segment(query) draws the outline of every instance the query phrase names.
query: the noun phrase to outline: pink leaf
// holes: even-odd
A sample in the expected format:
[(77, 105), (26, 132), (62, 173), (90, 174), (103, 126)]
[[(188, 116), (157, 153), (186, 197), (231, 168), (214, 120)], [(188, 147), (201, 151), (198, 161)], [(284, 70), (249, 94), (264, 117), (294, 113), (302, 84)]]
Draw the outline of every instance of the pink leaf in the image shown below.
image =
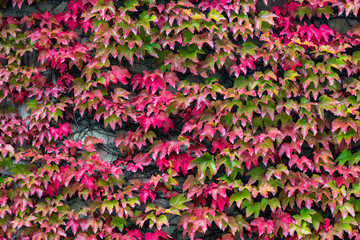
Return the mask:
[(146, 203), (147, 198), (149, 198), (149, 196), (152, 201), (156, 200), (155, 199), (155, 195), (151, 189), (150, 190), (148, 184), (145, 184), (144, 182), (143, 186), (144, 187), (140, 189), (139, 194), (140, 201), (143, 201), (141, 202)]
[(123, 67), (114, 66), (113, 64), (112, 69), (112, 73), (114, 78), (110, 80), (114, 83), (119, 82), (126, 85), (128, 83), (126, 79), (131, 77), (131, 75), (127, 69)]

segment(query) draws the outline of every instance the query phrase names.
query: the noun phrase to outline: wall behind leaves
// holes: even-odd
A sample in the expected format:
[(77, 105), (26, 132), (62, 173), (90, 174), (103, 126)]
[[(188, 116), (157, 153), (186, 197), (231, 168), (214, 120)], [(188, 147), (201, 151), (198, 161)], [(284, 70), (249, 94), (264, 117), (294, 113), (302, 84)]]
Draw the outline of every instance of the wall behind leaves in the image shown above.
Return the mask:
[(141, 240), (190, 239), (219, 240), (242, 239), (359, 239), (360, 207), (359, 152), (360, 108), (360, 23), (358, 1), (322, 0), (296, 1), (212, 0), (159, 1), (153, 0), (72, 0), (68, 2), (21, 0), (1, 0), (0, 33), (0, 239), (128, 239)]

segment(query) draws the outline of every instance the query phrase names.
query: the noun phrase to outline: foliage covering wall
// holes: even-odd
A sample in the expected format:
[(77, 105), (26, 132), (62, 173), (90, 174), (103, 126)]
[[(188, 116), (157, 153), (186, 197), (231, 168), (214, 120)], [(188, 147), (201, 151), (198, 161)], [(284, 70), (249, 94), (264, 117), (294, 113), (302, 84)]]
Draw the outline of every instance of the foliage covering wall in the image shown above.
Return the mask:
[[(0, 239), (223, 239), (360, 239), (360, 153), (359, 149), (360, 111), (360, 49), (359, 0), (320, 0), (277, 2), (277, 6), (266, 7), (267, 1), (239, 0), (139, 1), (71, 0), (64, 12), (53, 14), (45, 12), (17, 17), (0, 15), (0, 128)], [(39, 3), (1, 0), (3, 10)], [(350, 27), (336, 32), (330, 22), (340, 18)], [(99, 128), (103, 134), (92, 134), (91, 128)]]

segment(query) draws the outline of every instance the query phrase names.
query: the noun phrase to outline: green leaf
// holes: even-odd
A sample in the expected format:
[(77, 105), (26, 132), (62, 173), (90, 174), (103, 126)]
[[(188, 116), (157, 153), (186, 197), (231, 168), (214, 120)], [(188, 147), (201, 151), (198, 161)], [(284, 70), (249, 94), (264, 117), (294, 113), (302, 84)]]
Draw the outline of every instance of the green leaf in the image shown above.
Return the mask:
[(355, 215), (355, 213), (353, 205), (349, 202), (346, 202), (342, 205), (341, 205), (339, 209), (344, 220), (349, 213), (353, 218)]
[(0, 183), (3, 183), (4, 181), (5, 180), (9, 177), (5, 176), (1, 176), (0, 179)]
[(119, 227), (117, 228), (121, 231), (123, 231), (125, 225), (126, 227), (127, 225), (127, 223), (125, 218), (120, 218), (120, 217), (116, 215), (116, 216), (113, 217), (111, 222), (111, 226), (114, 227)]
[(185, 30), (182, 31), (182, 35), (184, 39), (183, 43), (184, 42), (185, 43), (189, 43), (192, 39), (193, 35), (194, 34), (189, 31), (185, 29)]
[(300, 210), (300, 214), (298, 215), (294, 215), (294, 218), (298, 226), (303, 221), (310, 223), (311, 223), (312, 219), (310, 213), (315, 212), (314, 210), (310, 210), (306, 208), (304, 208)]
[[(55, 112), (55, 113), (52, 114), (52, 118), (56, 121), (58, 120), (58, 117), (63, 117), (63, 111), (62, 113), (61, 109), (57, 108)], [(50, 113), (49, 116), (51, 116)]]
[(183, 210), (187, 209), (187, 207), (183, 204), (189, 201), (184, 195), (185, 194), (178, 194), (177, 196), (173, 197), (169, 200), (169, 203), (171, 207), (174, 207), (178, 209)]
[(248, 189), (245, 189), (240, 192), (233, 193), (231, 196), (229, 202), (231, 206), (233, 202), (236, 202), (237, 207), (240, 208), (241, 205), (244, 199), (249, 199), (247, 200), (251, 201), (251, 195)]
[(115, 113), (111, 115), (104, 119), (104, 124), (106, 128), (109, 124), (110, 126), (114, 131), (116, 127), (116, 124), (119, 124), (120, 127), (121, 125), (117, 122), (122, 120), (120, 119), (122, 118), (118, 117)]
[(352, 58), (353, 56), (353, 62), (356, 66), (357, 64), (360, 59), (360, 51), (356, 51), (354, 52)]
[(149, 14), (145, 11), (143, 12), (139, 15), (140, 20), (145, 21), (152, 21), (156, 20), (156, 16), (151, 14), (152, 15), (147, 15)]
[(256, 51), (258, 47), (253, 43), (251, 42), (247, 42), (243, 43), (241, 48), (237, 49), (237, 53), (239, 53), (243, 55), (244, 56), (248, 55), (253, 56), (255, 55), (255, 51)]
[(274, 22), (274, 18), (278, 17), (275, 14), (268, 11), (264, 11), (264, 10), (259, 13), (257, 18), (255, 18), (255, 28), (259, 30), (264, 31), (268, 30), (271, 26), (275, 24)]
[[(117, 45), (118, 55), (119, 53), (118, 58), (120, 62), (124, 56), (129, 62), (132, 65), (134, 61), (134, 56), (133, 56), (135, 52), (138, 52), (138, 48), (134, 46), (131, 50), (127, 45), (123, 44), (125, 45)], [(145, 42), (143, 42), (142, 48), (146, 48), (148, 46), (144, 46)]]
[(295, 14), (299, 16), (300, 20), (302, 20), (305, 15), (308, 15), (306, 16), (311, 17), (311, 9), (307, 6), (302, 6), (304, 7), (299, 7), (295, 12)]
[(261, 208), (261, 203), (259, 202), (255, 202), (253, 203), (246, 199), (242, 202), (241, 209), (244, 209), (245, 207), (246, 215), (247, 219), (249, 217), (253, 214), (254, 214), (254, 218), (257, 218), (259, 215)]
[(231, 112), (227, 112), (227, 114), (221, 117), (220, 122), (221, 120), (221, 124), (222, 122), (226, 128), (229, 129), (230, 127), (234, 125), (233, 122), (233, 114)]
[(312, 215), (311, 216), (312, 220), (312, 224), (313, 224), (315, 230), (319, 230), (320, 224), (320, 223), (324, 223), (324, 221), (322, 215), (320, 213), (316, 213)]
[(238, 79), (237, 77), (234, 83), (234, 89), (238, 89), (241, 88), (246, 87), (247, 83), (248, 83), (247, 79), (243, 76), (239, 76)]
[(326, 5), (328, 6), (323, 6), (316, 9), (318, 17), (319, 16), (324, 15), (328, 20), (329, 18), (329, 16), (332, 15), (334, 10), (331, 5)]
[(268, 198), (262, 198), (261, 203), (261, 208), (264, 212), (266, 208), (269, 205), (272, 212), (274, 212), (276, 209), (277, 208), (281, 209), (281, 205), (279, 200), (276, 198), (266, 199)]
[(37, 100), (33, 99), (32, 99), (27, 102), (25, 104), (27, 108), (26, 107), (27, 112), (29, 109), (37, 109), (35, 108), (39, 105)]
[(27, 171), (28, 167), (24, 165), (20, 164), (14, 164), (14, 168), (13, 166), (9, 171), (14, 173), (16, 174), (20, 174), (29, 173), (31, 172)]
[(168, 223), (167, 216), (163, 214), (161, 215), (158, 217), (157, 216), (157, 220), (156, 222), (158, 230), (160, 230), (163, 224), (164, 225), (169, 226), (169, 221)]
[(296, 72), (292, 70), (289, 70), (284, 73), (284, 78), (287, 79), (288, 79), (292, 81), (296, 81), (296, 77), (297, 77), (301, 75)]
[(214, 9), (212, 9), (208, 15), (207, 17), (209, 18), (207, 19), (214, 20), (217, 22), (218, 22), (223, 19), (225, 19), (225, 17), (216, 10)]
[(339, 222), (335, 223), (334, 228), (335, 229), (342, 229), (342, 231), (352, 231), (352, 229), (351, 225), (355, 225), (357, 224), (356, 220), (351, 217), (348, 215), (345, 219), (339, 218)]
[(146, 37), (143, 42), (141, 49), (144, 55), (146, 50), (151, 56), (158, 58), (158, 55), (155, 49), (155, 48), (160, 49), (160, 46), (158, 42), (155, 42), (151, 43), (151, 39), (150, 37)]
[(140, 202), (138, 198), (137, 197), (131, 197), (133, 198), (128, 198), (125, 200), (126, 199), (122, 200), (123, 203), (123, 201), (127, 203), (125, 204), (129, 204), (133, 209), (135, 206), (135, 204), (140, 205)]
[(135, 0), (126, 0), (124, 5), (125, 5), (126, 8), (130, 10), (136, 10), (136, 8), (134, 7), (139, 6), (139, 2), (138, 4), (139, 1)]
[(253, 115), (253, 113), (257, 111), (258, 109), (258, 107), (251, 101), (247, 101), (244, 107), (243, 105), (242, 107), (238, 108), (237, 113), (241, 115), (242, 114), (244, 114), (251, 122)]
[[(13, 161), (11, 157), (0, 157), (0, 166), (2, 166), (4, 168), (9, 167), (7, 168), (11, 168), (13, 165)], [(45, 166), (47, 166), (46, 164)]]
[(99, 208), (102, 206), (102, 201), (99, 199), (94, 200), (90, 205), (89, 208), (94, 212)]
[(199, 180), (203, 180), (205, 177), (206, 176), (210, 178), (208, 179), (212, 179), (212, 176), (216, 174), (217, 170), (216, 169), (216, 165), (214, 160), (214, 156), (209, 154), (207, 151), (206, 153), (204, 153), (202, 157), (196, 158), (192, 161), (193, 164), (198, 166), (198, 178)]
[(202, 54), (205, 52), (203, 50), (198, 48), (198, 46), (194, 44), (190, 44), (189, 46), (188, 44), (186, 48), (180, 48), (179, 51), (180, 54), (183, 59), (189, 59), (193, 60), (197, 59), (197, 53)]
[(119, 202), (116, 200), (111, 200), (105, 199), (102, 204), (101, 209), (103, 211), (105, 211), (106, 209), (110, 212), (108, 213), (111, 214), (113, 210), (113, 208), (119, 205)]
[(335, 161), (335, 163), (340, 163), (338, 164), (342, 166), (347, 162), (349, 162), (349, 164), (354, 164), (355, 160), (355, 158), (351, 152), (349, 151), (351, 150), (344, 150), (338, 157)]
[(257, 167), (252, 169), (246, 173), (247, 176), (258, 177), (262, 176), (265, 172), (265, 170), (260, 167)]

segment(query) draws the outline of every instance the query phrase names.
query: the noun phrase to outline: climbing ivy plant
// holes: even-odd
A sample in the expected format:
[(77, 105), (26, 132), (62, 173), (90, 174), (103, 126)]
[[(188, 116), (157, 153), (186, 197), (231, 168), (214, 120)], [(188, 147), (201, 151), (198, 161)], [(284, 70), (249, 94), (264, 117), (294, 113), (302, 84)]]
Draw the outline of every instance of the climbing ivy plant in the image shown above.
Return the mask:
[[(193, 239), (360, 239), (360, 151), (359, 147), (360, 127), (360, 19), (358, 14), (360, 3), (356, 0), (317, 0), (277, 1), (275, 6), (267, 8), (267, 0), (183, 0), (179, 1), (139, 0), (71, 0), (65, 12), (54, 14), (46, 12), (16, 17), (0, 14), (0, 167), (0, 239), (132, 239), (136, 240)], [(84, 134), (83, 120), (107, 131), (109, 135), (106, 139), (98, 135)], [(24, 8), (24, 0), (1, 0), (2, 8)], [(348, 21), (350, 27), (338, 33), (329, 22), (338, 20)], [(107, 144), (116, 158), (111, 160), (101, 155), (100, 149)], [(75, 207), (73, 201), (82, 201), (81, 207)], [(25, 115), (19, 111), (20, 107), (26, 107)], [(28, 5), (40, 3), (27, 0)]]

